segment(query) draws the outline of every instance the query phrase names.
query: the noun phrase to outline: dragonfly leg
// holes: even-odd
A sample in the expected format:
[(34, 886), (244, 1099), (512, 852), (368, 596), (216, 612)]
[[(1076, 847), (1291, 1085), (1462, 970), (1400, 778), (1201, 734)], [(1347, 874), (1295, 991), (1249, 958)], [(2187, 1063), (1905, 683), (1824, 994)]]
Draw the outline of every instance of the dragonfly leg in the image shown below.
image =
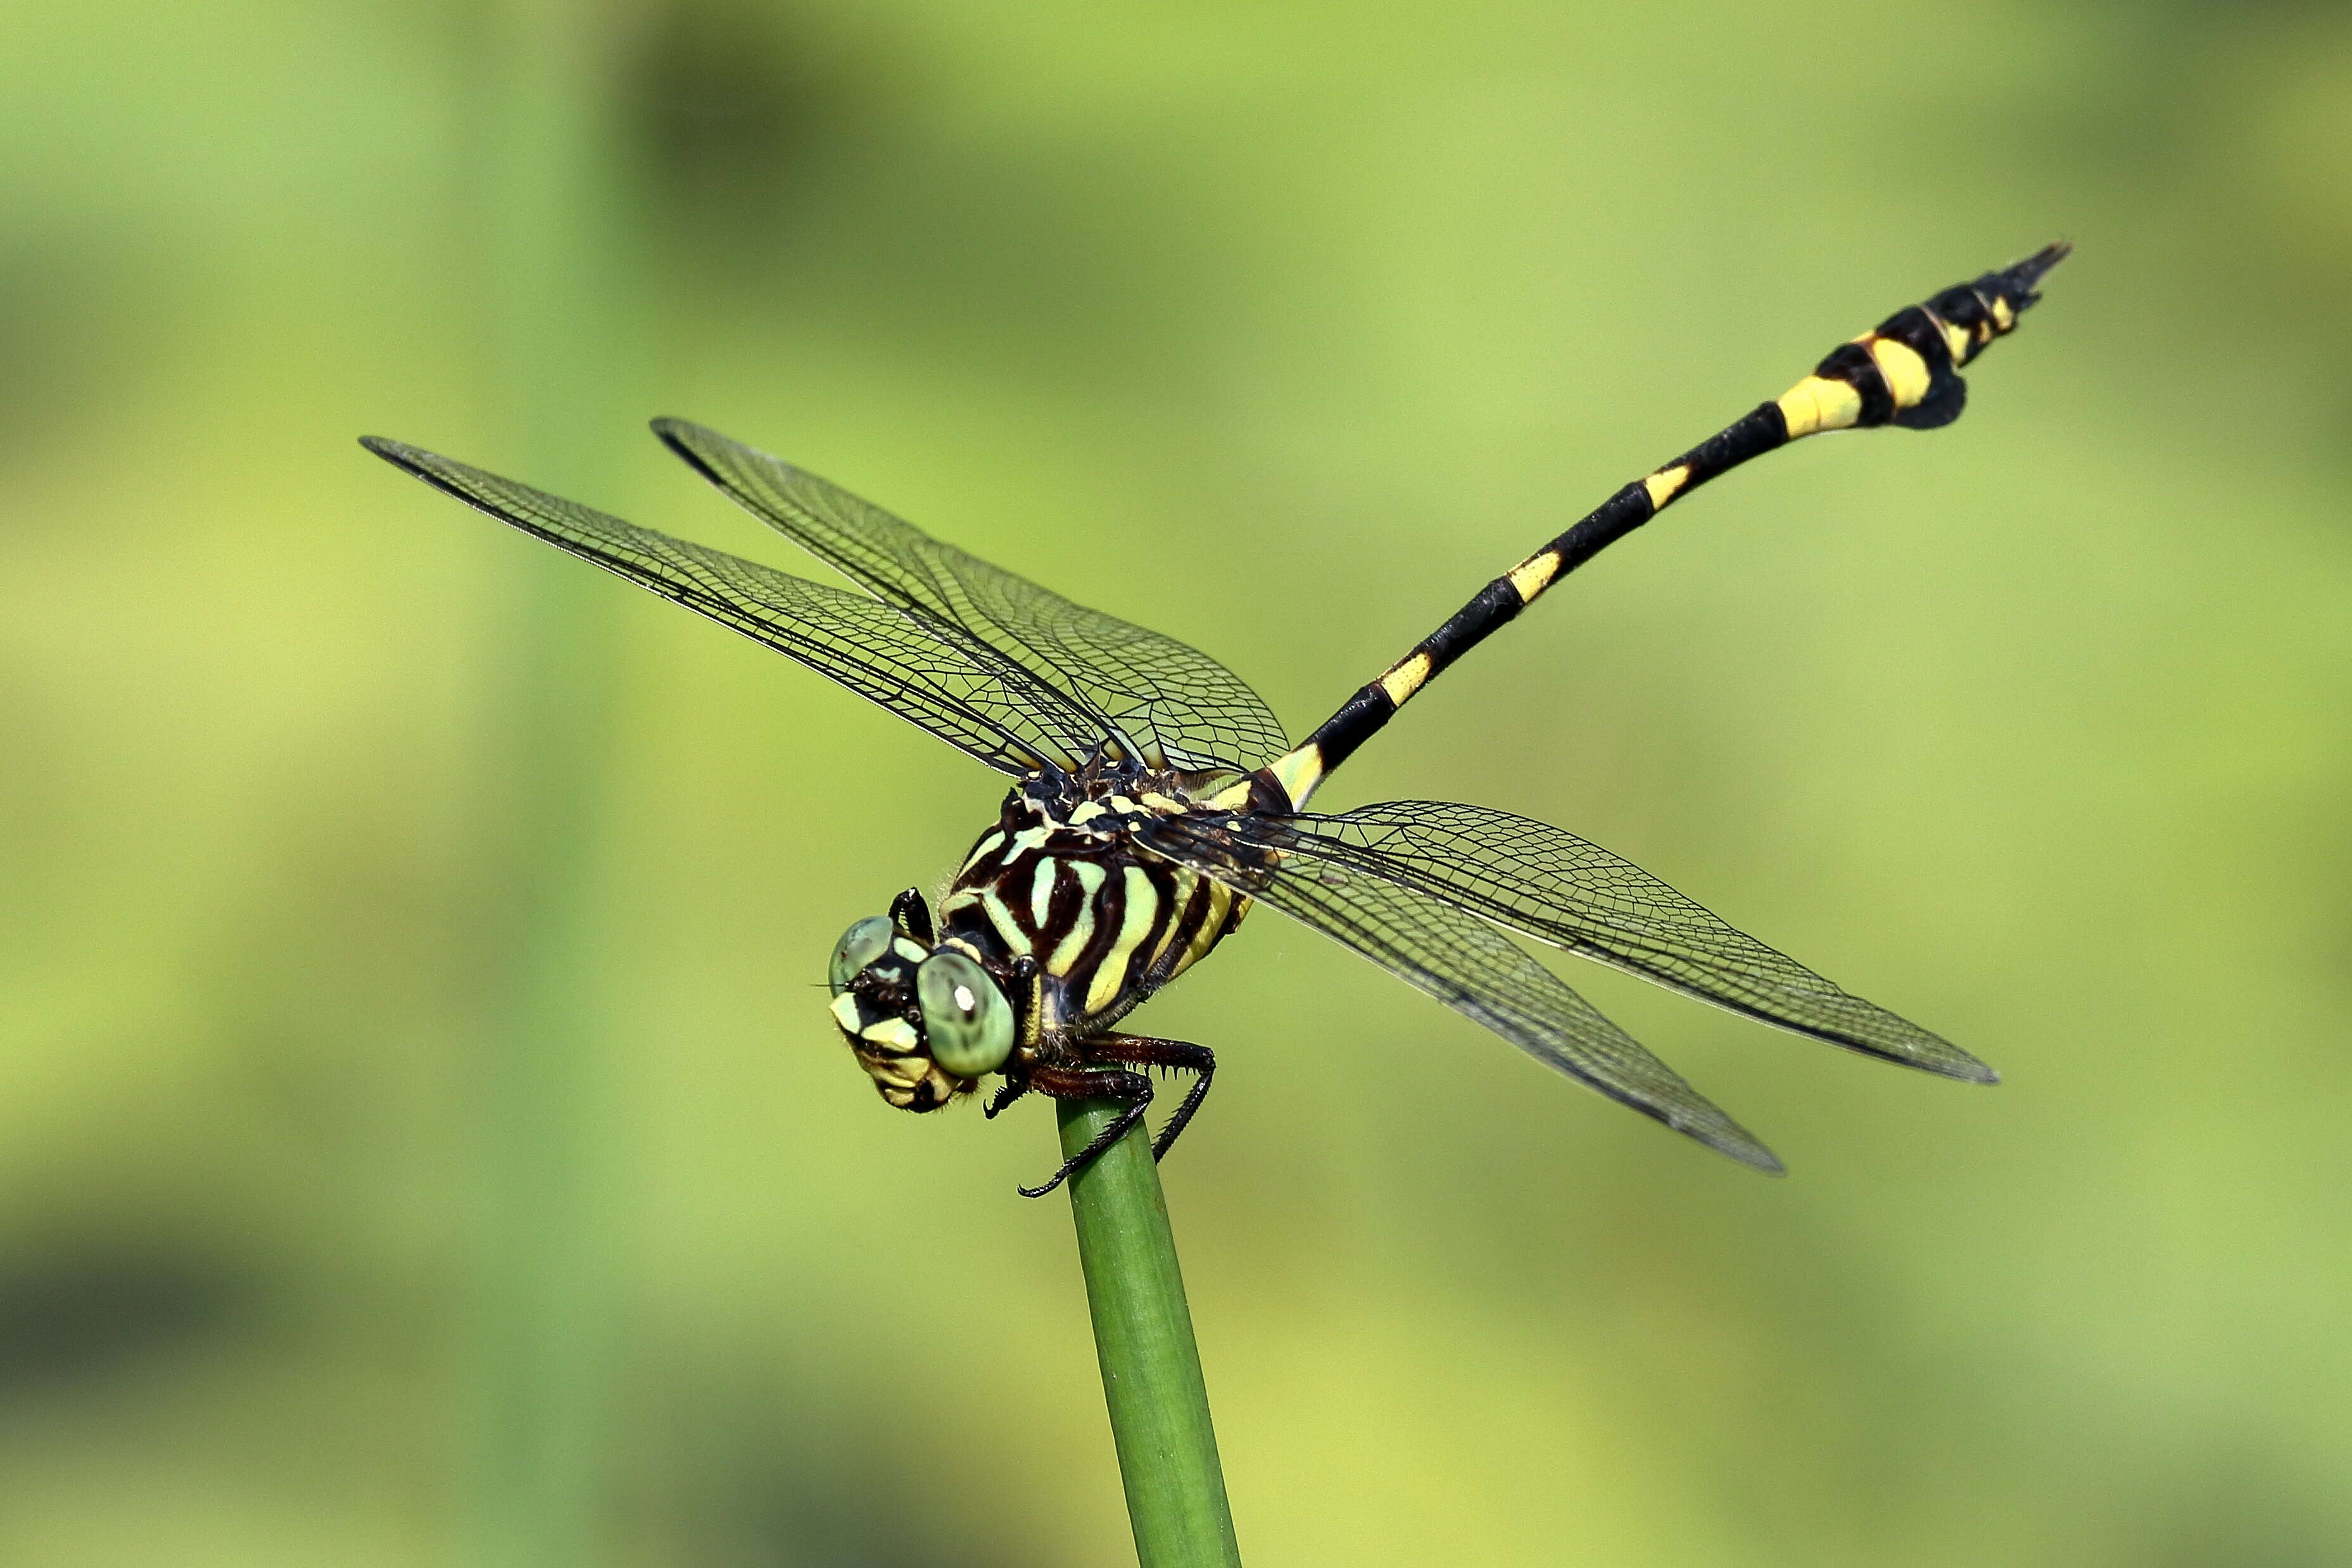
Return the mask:
[(1080, 1047), (1087, 1060), (1192, 1073), (1196, 1080), (1153, 1142), (1154, 1160), (1163, 1158), (1191, 1121), (1207, 1094), (1216, 1065), (1213, 1052), (1202, 1046), (1165, 1038), (1109, 1035), (1088, 1039)]
[(1024, 1197), (1043, 1197), (1097, 1157), (1142, 1120), (1154, 1093), (1148, 1076), (1114, 1068), (1037, 1066), (1029, 1073), (1029, 1088), (1055, 1100), (1112, 1099), (1128, 1102), (1119, 1114), (1076, 1154), (1072, 1156), (1042, 1185), (1017, 1189)]
[(983, 1106), (983, 1116), (992, 1120), (1028, 1092), (1032, 1085), (1025, 1079), (1015, 1079), (1008, 1081), (991, 1096)]

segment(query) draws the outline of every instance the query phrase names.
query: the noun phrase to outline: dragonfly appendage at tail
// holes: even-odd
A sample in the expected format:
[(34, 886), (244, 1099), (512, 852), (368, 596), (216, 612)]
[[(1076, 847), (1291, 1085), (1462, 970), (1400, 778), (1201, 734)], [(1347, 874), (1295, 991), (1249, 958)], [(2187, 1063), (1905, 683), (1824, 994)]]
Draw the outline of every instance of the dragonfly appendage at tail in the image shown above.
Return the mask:
[[(1991, 342), (2015, 330), (2021, 313), (2039, 300), (2038, 283), (2072, 248), (2060, 241), (2004, 269), (1989, 272), (1895, 313), (1868, 332), (1841, 345), (1780, 398), (1764, 404), (1690, 450), (1629, 485), (1483, 589), (1448, 620), (1349, 699), (1307, 739), (1254, 775), (1259, 796), (1278, 789), (1293, 809), (1302, 807), (1322, 782), (1445, 668), (1504, 626), (1559, 580), (1700, 485), (1754, 458), (1809, 435), (1889, 425), (1924, 430), (1949, 424), (1965, 407), (1966, 384), (1958, 374)], [(1217, 798), (1236, 806), (1252, 797), (1247, 781)]]
[(1956, 373), (1995, 340), (2015, 330), (2021, 311), (2039, 300), (2038, 282), (2072, 248), (2062, 241), (2007, 268), (1945, 290), (1925, 303), (1910, 306), (1824, 357), (1819, 367), (1776, 401), (1789, 439), (1825, 431), (1891, 424), (1911, 428), (1935, 428), (1957, 419), (1965, 405), (1966, 386)]

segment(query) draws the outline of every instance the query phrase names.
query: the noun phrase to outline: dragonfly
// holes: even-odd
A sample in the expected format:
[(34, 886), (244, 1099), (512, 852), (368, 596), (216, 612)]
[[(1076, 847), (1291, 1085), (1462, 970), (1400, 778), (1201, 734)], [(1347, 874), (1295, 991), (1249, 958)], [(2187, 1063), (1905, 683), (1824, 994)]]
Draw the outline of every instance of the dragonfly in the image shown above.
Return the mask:
[(1710, 479), (1793, 440), (1837, 430), (1948, 426), (1966, 405), (1961, 368), (2014, 328), (2069, 247), (2060, 243), (1910, 306), (1832, 352), (1787, 392), (1630, 484), (1493, 581), (1294, 745), (1266, 703), (1225, 667), (1184, 643), (1086, 606), (938, 539), (814, 474), (691, 422), (656, 420), (658, 438), (725, 495), (837, 571), (850, 585), (819, 583), (662, 533), (418, 447), (365, 437), (366, 448), (471, 506), (803, 663), (1013, 780), (1001, 809), (935, 901), (913, 886), (845, 931), (827, 964), (831, 1017), (884, 1102), (931, 1113), (1001, 1079), (982, 1104), (992, 1119), (1025, 1096), (1114, 1101), (1118, 1114), (1026, 1197), (1042, 1197), (1145, 1121), (1156, 1072), (1189, 1075), (1188, 1089), (1150, 1143), (1164, 1158), (1202, 1107), (1217, 1065), (1206, 1046), (1118, 1030), (1128, 1014), (1201, 962), (1263, 903), (1334, 940), (1570, 1078), (1750, 1167), (1779, 1174), (1782, 1163), (1762, 1142), (1577, 994), (1514, 937), (1611, 966), (1770, 1026), (1948, 1079), (1992, 1084), (1995, 1071), (1957, 1045), (1843, 990), (1607, 850), (1549, 824), (1474, 805), (1402, 799), (1327, 815), (1307, 808), (1323, 784), (1439, 675), (1594, 556)]

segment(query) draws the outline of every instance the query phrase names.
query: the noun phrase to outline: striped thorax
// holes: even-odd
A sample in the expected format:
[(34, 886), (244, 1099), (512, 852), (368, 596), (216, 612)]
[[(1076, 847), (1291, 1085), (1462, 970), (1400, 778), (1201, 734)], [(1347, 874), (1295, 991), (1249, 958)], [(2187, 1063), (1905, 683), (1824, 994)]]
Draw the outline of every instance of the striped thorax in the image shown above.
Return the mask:
[[(1213, 809), (1196, 802), (1192, 776), (1098, 763), (1075, 774), (1050, 768), (1031, 773), (1007, 795), (998, 822), (974, 843), (940, 903), (934, 936), (930, 911), (910, 892), (892, 913), (854, 925), (835, 954), (833, 1013), (884, 1100), (902, 1109), (929, 1111), (973, 1089), (982, 1073), (1025, 1068), (1063, 1037), (1097, 1035), (1196, 963), (1242, 922), (1250, 900), (1217, 881), (1153, 854), (1134, 841), (1133, 829), (1151, 818)], [(942, 979), (926, 991), (920, 981), (944, 963), (965, 983), (961, 992)], [(969, 996), (942, 1032), (936, 997)], [(978, 1049), (956, 1048), (975, 1034), (985, 1037)], [(992, 1047), (1000, 1016), (1007, 1048)]]
[(1103, 1029), (1199, 960), (1240, 921), (1248, 903), (1223, 885), (1152, 855), (1133, 842), (1132, 830), (1142, 820), (1199, 809), (1180, 776), (1136, 770), (1090, 770), (1076, 775), (1049, 771), (1031, 774), (1007, 796), (1000, 822), (973, 845), (940, 906), (942, 935), (1011, 963), (1027, 958), (1037, 966), (1037, 1027), (1042, 1034)]

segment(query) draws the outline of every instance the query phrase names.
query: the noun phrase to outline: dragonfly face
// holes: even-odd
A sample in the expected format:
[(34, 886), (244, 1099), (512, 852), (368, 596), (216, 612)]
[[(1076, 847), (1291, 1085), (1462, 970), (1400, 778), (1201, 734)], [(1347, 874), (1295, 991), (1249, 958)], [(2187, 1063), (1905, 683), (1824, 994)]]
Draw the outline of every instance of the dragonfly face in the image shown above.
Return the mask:
[(920, 1112), (936, 1110), (976, 1088), (979, 1077), (1001, 1069), (1012, 1053), (1016, 1024), (1014, 1007), (985, 968), (960, 946), (932, 945), (928, 940), (929, 925), (917, 894), (902, 895), (896, 917), (872, 916), (853, 924), (836, 945), (829, 964), (833, 1017), (882, 1098), (894, 1107)]
[(793, 465), (682, 420), (655, 422), (669, 447), (745, 508), (840, 571), (854, 586), (823, 584), (654, 531), (418, 448), (370, 437), (370, 449), (470, 505), (785, 654), (924, 729), (1014, 783), (996, 826), (977, 842), (933, 913), (915, 890), (845, 933), (829, 969), (834, 1018), (887, 1103), (919, 1112), (941, 1108), (1002, 1072), (990, 1116), (1033, 1091), (1064, 1101), (1110, 1100), (1125, 1109), (1031, 1196), (1046, 1193), (1140, 1122), (1158, 1071), (1191, 1074), (1195, 1082), (1151, 1145), (1164, 1154), (1201, 1104), (1216, 1066), (1213, 1052), (1187, 1042), (1112, 1032), (1128, 1012), (1204, 956), (1259, 902), (1325, 934), (1574, 1079), (1752, 1167), (1779, 1171), (1771, 1152), (1503, 933), (1614, 967), (1797, 1034), (1963, 1081), (1993, 1082), (1992, 1069), (1950, 1043), (1842, 989), (1596, 846), (1545, 824), (1472, 805), (1422, 800), (1380, 803), (1329, 816), (1306, 809), (1327, 778), (1438, 676), (1601, 551), (1717, 476), (1793, 440), (1842, 428), (1937, 428), (1960, 416), (1968, 390), (1958, 371), (2016, 326), (2063, 244), (1906, 309), (1835, 350), (1788, 392), (1621, 490), (1478, 593), (1297, 745), (1246, 683), (1194, 647), (1073, 602), (944, 542)]

